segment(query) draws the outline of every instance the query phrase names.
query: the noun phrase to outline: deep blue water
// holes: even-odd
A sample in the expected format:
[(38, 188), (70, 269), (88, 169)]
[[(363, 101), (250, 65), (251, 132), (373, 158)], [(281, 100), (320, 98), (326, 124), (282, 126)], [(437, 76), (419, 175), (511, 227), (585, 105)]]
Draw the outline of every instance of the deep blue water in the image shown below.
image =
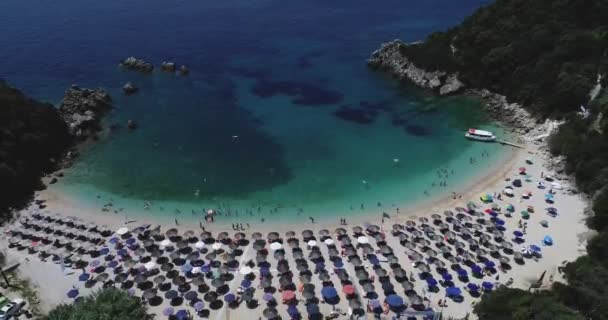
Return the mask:
[[(378, 202), (399, 204), (421, 200), (424, 189), (434, 193), (448, 193), (431, 185), (439, 181), (438, 169), (455, 170), (448, 178), (450, 187), (463, 182), (482, 169), (469, 164), (469, 159), (488, 149), (497, 158), (503, 155), (497, 146), (470, 143), (462, 138), (462, 131), (470, 126), (493, 127), (478, 113), (477, 102), (461, 98), (439, 98), (395, 82), (367, 68), (364, 60), (383, 42), (398, 38), (410, 41), (423, 39), (428, 33), (454, 25), (486, 1), (334, 1), (166, 1), (150, 0), (112, 1), (29, 1), (5, 0), (0, 3), (0, 76), (36, 98), (58, 103), (69, 84), (109, 89), (117, 108), (106, 118), (106, 126), (115, 125), (124, 127), (105, 131), (100, 142), (85, 152), (81, 160), (57, 187), (89, 202), (100, 204), (113, 200), (117, 206), (138, 210), (145, 199), (154, 203), (150, 213), (170, 217), (178, 212), (220, 207), (256, 218), (272, 214), (288, 220), (302, 214), (320, 216)], [(189, 66), (191, 74), (184, 77), (160, 73), (145, 75), (117, 68), (119, 60), (132, 55), (157, 65), (166, 60)], [(141, 90), (133, 96), (124, 96), (119, 90), (126, 81), (133, 81)], [(130, 133), (124, 126), (129, 118), (138, 122), (140, 129)]]

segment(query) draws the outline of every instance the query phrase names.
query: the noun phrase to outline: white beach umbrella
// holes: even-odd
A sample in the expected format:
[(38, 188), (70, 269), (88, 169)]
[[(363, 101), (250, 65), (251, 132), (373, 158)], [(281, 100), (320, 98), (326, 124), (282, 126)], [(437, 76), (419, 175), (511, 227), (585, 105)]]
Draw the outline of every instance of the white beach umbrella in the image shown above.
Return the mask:
[(552, 188), (559, 190), (561, 190), (563, 188), (562, 185), (557, 182), (552, 182), (551, 184)]
[(209, 209), (207, 212), (208, 215), (211, 215), (215, 212), (211, 209)]
[(120, 228), (115, 232), (119, 235), (123, 235), (129, 232), (129, 229), (125, 227), (121, 227), (123, 228)]
[(316, 244), (318, 243), (314, 240), (309, 240), (311, 241), (308, 241), (307, 245), (311, 247), (318, 245)]
[(283, 246), (278, 242), (274, 242), (270, 244), (270, 249), (274, 251), (274, 250), (278, 250), (282, 248)]
[(242, 267), (239, 271), (242, 275), (247, 275), (252, 273), (253, 272), (252, 268), (248, 266), (246, 266)]
[(191, 273), (196, 274), (200, 273), (201, 271), (200, 267), (193, 267), (191, 271)]
[(165, 239), (160, 242), (160, 246), (165, 247), (165, 246), (169, 246), (171, 243), (171, 241), (167, 239)]
[(357, 238), (357, 242), (361, 244), (365, 244), (369, 243), (369, 239), (367, 237), (361, 236)]
[(196, 242), (195, 247), (198, 249), (200, 249), (204, 247), (205, 245), (205, 243), (201, 241), (197, 241), (199, 242)]
[(513, 189), (507, 188), (506, 187), (503, 191), (504, 194), (509, 195), (513, 195)]
[(144, 265), (144, 266), (146, 270), (150, 270), (156, 267), (156, 263), (152, 261), (149, 262)]
[(329, 239), (325, 239), (324, 242), (326, 245), (330, 245), (334, 244), (334, 241), (333, 240), (328, 238)]
[(220, 243), (215, 243), (212, 245), (212, 249), (215, 250), (219, 250), (222, 246), (222, 244)]

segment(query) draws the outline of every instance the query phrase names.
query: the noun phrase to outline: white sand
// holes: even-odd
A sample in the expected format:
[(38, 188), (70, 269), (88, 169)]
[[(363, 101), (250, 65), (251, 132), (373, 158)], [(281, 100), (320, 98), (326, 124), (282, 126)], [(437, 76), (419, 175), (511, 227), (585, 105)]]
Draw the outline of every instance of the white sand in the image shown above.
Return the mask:
[[(401, 214), (391, 213), (392, 218), (385, 221), (385, 229), (389, 230), (393, 223), (401, 223), (413, 217), (426, 216), (459, 206), (464, 206), (469, 199), (479, 203), (480, 192), (498, 193), (510, 182), (504, 182), (505, 177), (517, 177), (517, 168), (524, 165), (526, 157), (532, 159), (535, 165), (526, 165), (528, 173), (532, 175), (534, 182), (524, 184), (524, 188), (515, 188), (516, 194), (511, 200), (503, 196), (503, 201), (496, 201), (503, 207), (508, 203), (515, 205), (516, 210), (512, 218), (505, 218), (508, 237), (516, 229), (520, 211), (529, 205), (534, 206), (536, 210), (528, 221), (526, 243), (540, 245), (544, 235), (552, 235), (555, 244), (551, 246), (542, 246), (542, 259), (535, 261), (527, 258), (524, 266), (512, 263), (513, 269), (506, 273), (501, 273), (499, 282), (505, 283), (511, 276), (514, 280), (513, 286), (526, 289), (538, 278), (543, 271), (547, 271), (546, 281), (552, 276), (553, 280), (558, 281), (562, 279), (556, 268), (564, 261), (570, 261), (585, 253), (584, 246), (589, 233), (584, 224), (584, 212), (587, 202), (583, 196), (567, 194), (563, 191), (557, 190), (554, 207), (558, 208), (560, 214), (555, 218), (548, 216), (544, 209), (549, 206), (544, 200), (545, 191), (535, 188), (542, 170), (546, 174), (551, 174), (543, 168), (543, 157), (538, 154), (534, 146), (528, 146), (528, 150), (517, 153), (491, 175), (484, 177), (466, 190), (462, 199), (455, 200), (448, 198), (408, 211), (402, 210)], [(42, 262), (30, 256), (30, 261), (23, 264), (20, 268), (22, 274), (28, 277), (38, 286), (43, 304), (41, 309), (46, 310), (61, 302), (70, 302), (65, 293), (75, 284), (82, 286), (77, 280), (78, 271), (73, 275), (63, 275), (59, 267), (51, 262)], [(84, 220), (117, 228), (124, 225), (124, 216), (100, 213), (97, 208), (87, 208), (50, 189), (38, 194), (37, 199), (47, 199), (48, 209), (42, 210), (69, 216), (77, 216)], [(277, 231), (283, 236), (285, 231), (294, 230), (299, 237), (299, 230), (308, 229), (317, 230), (324, 228), (332, 230), (339, 225), (302, 223), (301, 225), (281, 225), (271, 224), (256, 226), (246, 233)], [(254, 310), (249, 310), (243, 305), (236, 310), (222, 309), (211, 313), (211, 319), (250, 319), (262, 317), (263, 305)], [(447, 316), (462, 317), (472, 310), (472, 302), (477, 301), (464, 291), (465, 300), (462, 304), (449, 301), (447, 308), (442, 308)], [(411, 266), (404, 249), (393, 236), (387, 234), (387, 242), (395, 251), (404, 269), (418, 273)], [(380, 225), (380, 212), (372, 212), (366, 217), (349, 220), (350, 226), (367, 221)], [(436, 310), (442, 309), (436, 305), (439, 299), (444, 299), (445, 292), (442, 288), (439, 293), (426, 295)], [(13, 261), (23, 261), (25, 254), (8, 248), (7, 255)], [(235, 232), (227, 225), (218, 224), (208, 228), (215, 234), (220, 231)], [(245, 261), (255, 257), (255, 252), (249, 245), (241, 260)], [(416, 276), (415, 289), (421, 295), (426, 284)], [(237, 273), (235, 279), (230, 283), (231, 291), (235, 291), (243, 277)], [(533, 197), (528, 200), (520, 200), (520, 195), (525, 190), (533, 191)], [(277, 308), (284, 319), (288, 319), (285, 307), (280, 304)], [(286, 255), (293, 271), (296, 268), (289, 249)], [(342, 301), (337, 307), (343, 310), (349, 309), (346, 300), (343, 296)], [(198, 225), (180, 226), (182, 230), (191, 229), (199, 232)], [(331, 307), (323, 304), (321, 312), (328, 316)], [(549, 228), (544, 228), (538, 224), (542, 220), (549, 220)], [(354, 271), (349, 263), (345, 263), (346, 268), (354, 279)], [(164, 304), (151, 310), (158, 313), (169, 304)], [(153, 221), (144, 221), (140, 219), (133, 227), (143, 223), (158, 224)], [(313, 276), (313, 283), (320, 289), (319, 277)], [(262, 303), (262, 290), (257, 290), (256, 296)], [(399, 285), (395, 283), (395, 291), (402, 293)], [(332, 275), (332, 282), (340, 283), (336, 276)], [(561, 184), (567, 189), (569, 183), (562, 180)], [(306, 315), (305, 309), (300, 305), (301, 315)], [(269, 258), (270, 263), (276, 262), (271, 254)], [(325, 257), (327, 253), (325, 246), (321, 245)], [(382, 299), (381, 291), (377, 282), (376, 287)], [(274, 278), (273, 285), (278, 286), (278, 279)], [(463, 288), (463, 284), (456, 280), (456, 285)], [(483, 281), (493, 281), (495, 279), (486, 277)], [(276, 293), (275, 298), (280, 301), (280, 293)], [(476, 284), (482, 281), (472, 279)], [(440, 279), (439, 275), (435, 274), (435, 279)], [(344, 227), (350, 232), (351, 227)], [(307, 251), (302, 245), (306, 256)], [(86, 294), (86, 289), (80, 292)], [(515, 245), (516, 250), (520, 247)]]

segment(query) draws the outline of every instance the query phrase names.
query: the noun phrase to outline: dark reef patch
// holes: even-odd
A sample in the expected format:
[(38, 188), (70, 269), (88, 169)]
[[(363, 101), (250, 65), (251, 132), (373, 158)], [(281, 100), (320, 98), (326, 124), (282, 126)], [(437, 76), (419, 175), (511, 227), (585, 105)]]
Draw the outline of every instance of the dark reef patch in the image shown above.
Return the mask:
[(431, 129), (420, 125), (405, 125), (404, 128), (407, 133), (412, 135), (419, 136), (429, 136), (432, 134)]
[(259, 97), (266, 98), (281, 94), (292, 97), (292, 103), (299, 105), (310, 106), (315, 106), (330, 105), (339, 103), (343, 98), (342, 94), (313, 84), (294, 81), (267, 81), (258, 81), (252, 89), (252, 92)]
[(341, 105), (340, 108), (332, 113), (335, 116), (344, 120), (360, 124), (367, 124), (371, 123), (377, 118), (378, 112), (373, 110), (369, 110), (358, 108), (351, 107), (350, 105)]

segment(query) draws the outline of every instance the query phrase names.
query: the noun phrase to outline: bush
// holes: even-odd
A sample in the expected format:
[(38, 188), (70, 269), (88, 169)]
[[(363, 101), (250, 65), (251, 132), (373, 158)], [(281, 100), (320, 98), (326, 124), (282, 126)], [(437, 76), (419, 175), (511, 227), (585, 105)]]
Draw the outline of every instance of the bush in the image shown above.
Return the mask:
[(113, 288), (109, 288), (100, 290), (84, 298), (84, 301), (77, 303), (68, 305), (64, 304), (58, 306), (50, 312), (47, 316), (42, 319), (46, 320), (140, 320), (147, 319), (148, 317), (146, 308), (138, 298), (129, 297), (125, 291)]

